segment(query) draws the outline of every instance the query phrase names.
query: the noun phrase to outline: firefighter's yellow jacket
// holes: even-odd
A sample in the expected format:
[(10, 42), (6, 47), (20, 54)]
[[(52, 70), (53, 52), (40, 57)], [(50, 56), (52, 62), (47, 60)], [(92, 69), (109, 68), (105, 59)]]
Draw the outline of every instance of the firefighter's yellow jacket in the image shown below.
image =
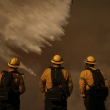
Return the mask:
[[(12, 79), (11, 86), (12, 89), (16, 91), (14, 92), (20, 92), (18, 93), (23, 94), (25, 91), (25, 87), (24, 80), (21, 74), (17, 73), (16, 73), (15, 77)], [(15, 71), (13, 68), (9, 68), (11, 69), (8, 69), (8, 72)], [(0, 73), (0, 85), (1, 83), (1, 78), (4, 73)], [(17, 89), (15, 88), (19, 88), (19, 90)]]
[[(85, 90), (89, 90), (90, 88), (88, 85), (92, 86), (94, 83), (93, 77), (92, 74), (90, 70), (84, 70), (81, 72), (81, 74), (80, 74), (80, 78), (79, 78), (79, 87), (80, 87), (80, 93), (81, 93), (81, 97), (85, 97)], [(109, 85), (107, 80), (104, 75), (103, 72), (101, 71), (102, 75), (103, 75), (105, 82), (105, 86), (108, 87), (108, 90), (109, 90)], [(92, 67), (90, 67), (91, 69), (96, 70), (95, 68)], [(86, 83), (88, 83), (86, 84)], [(88, 84), (88, 85), (87, 85)]]
[[(44, 93), (48, 91), (46, 90), (52, 88), (52, 84), (51, 73), (51, 69), (49, 68), (47, 68), (44, 72), (41, 77), (41, 81), (39, 82), (39, 86), (41, 91), (44, 96), (46, 94)], [(69, 96), (71, 94), (73, 89), (73, 85), (72, 80), (70, 74), (66, 71), (68, 70), (62, 69), (62, 71), (64, 78), (66, 82), (65, 84), (67, 84), (68, 88), (69, 95), (68, 93)]]

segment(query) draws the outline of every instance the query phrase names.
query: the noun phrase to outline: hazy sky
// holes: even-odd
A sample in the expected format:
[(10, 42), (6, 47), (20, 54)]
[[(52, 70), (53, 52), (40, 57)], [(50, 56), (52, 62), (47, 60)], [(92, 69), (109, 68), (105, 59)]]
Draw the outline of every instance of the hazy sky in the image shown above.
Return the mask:
[[(0, 3), (0, 33), (1, 47), (0, 49), (1, 55), (8, 59), (5, 62), (2, 57), (1, 57), (0, 70), (8, 68), (7, 63), (11, 57), (17, 56), (27, 68), (31, 68), (36, 76), (32, 75), (28, 72), (21, 68), (20, 71), (25, 73), (26, 77), (25, 78), (26, 92), (21, 97), (21, 110), (44, 110), (44, 98), (41, 93), (39, 89), (39, 84), (40, 78), (44, 70), (51, 65), (50, 61), (55, 54), (60, 54), (64, 61), (63, 65), (67, 70), (71, 74), (74, 86), (72, 95), (68, 100), (68, 110), (74, 109), (77, 110), (85, 110), (82, 98), (80, 97), (79, 88), (79, 78), (80, 72), (85, 68), (84, 60), (90, 55), (94, 56), (97, 62), (96, 67), (102, 70), (105, 76), (110, 84), (110, 67), (109, 69), (110, 61), (109, 57), (110, 53), (110, 0), (94, 0), (90, 1), (86, 0), (74, 0), (74, 2), (71, 6), (69, 0), (56, 0), (56, 2), (51, 0), (30, 0), (32, 1), (24, 0), (19, 0), (19, 2), (12, 0), (1, 0)], [(109, 101), (110, 103), (110, 98), (109, 96), (106, 105), (108, 110), (110, 109)], [(46, 47), (44, 49), (43, 43)], [(48, 46), (51, 44), (53, 46)]]

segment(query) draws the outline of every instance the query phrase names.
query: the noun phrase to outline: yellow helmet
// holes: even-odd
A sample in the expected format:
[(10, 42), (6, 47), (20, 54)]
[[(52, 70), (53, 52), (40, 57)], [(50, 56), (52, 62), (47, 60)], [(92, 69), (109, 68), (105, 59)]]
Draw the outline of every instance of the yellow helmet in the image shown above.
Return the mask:
[(92, 64), (96, 64), (96, 61), (93, 56), (89, 56), (89, 58), (88, 56), (85, 62), (85, 63)]
[(60, 55), (56, 55), (52, 58), (51, 62), (57, 64), (62, 64), (63, 62), (63, 60)]
[(20, 66), (20, 63), (18, 59), (16, 58), (12, 58), (10, 62), (9, 61), (8, 66), (16, 68)]

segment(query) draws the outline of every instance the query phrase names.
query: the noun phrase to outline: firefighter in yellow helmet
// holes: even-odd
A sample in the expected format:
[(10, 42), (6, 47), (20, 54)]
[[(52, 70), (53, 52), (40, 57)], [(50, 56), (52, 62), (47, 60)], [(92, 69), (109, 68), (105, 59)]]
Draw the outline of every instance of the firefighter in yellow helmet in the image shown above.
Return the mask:
[(9, 69), (6, 71), (3, 70), (0, 74), (0, 110), (20, 110), (20, 95), (24, 93), (25, 91), (24, 79), (23, 78), (21, 73), (20, 72), (19, 73), (17, 69), (20, 65), (20, 63), (18, 59), (16, 58), (12, 58), (10, 62), (8, 63)]
[(73, 89), (73, 85), (72, 80), (70, 75), (65, 68), (64, 69), (61, 65), (63, 62), (63, 60), (60, 55), (55, 55), (52, 59), (51, 61), (53, 65), (46, 69), (42, 75), (41, 77), (41, 81), (39, 82), (39, 86), (42, 93), (45, 97), (45, 110), (54, 110), (52, 109), (59, 110), (67, 110), (67, 99), (70, 95), (71, 94)]
[(109, 90), (109, 86), (108, 82), (103, 73), (103, 72), (98, 69), (95, 69), (94, 66), (96, 63), (96, 61), (93, 56), (89, 56), (85, 61), (85, 69), (81, 72), (79, 80), (79, 84), (81, 96), (83, 98), (84, 102), (84, 103), (86, 110), (105, 110), (105, 102), (108, 95)]

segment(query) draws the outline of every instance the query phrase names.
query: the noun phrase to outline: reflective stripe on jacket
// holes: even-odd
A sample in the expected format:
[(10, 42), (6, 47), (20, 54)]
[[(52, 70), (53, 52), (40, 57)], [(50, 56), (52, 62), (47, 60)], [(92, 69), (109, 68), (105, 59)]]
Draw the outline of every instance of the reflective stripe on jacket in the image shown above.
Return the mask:
[[(52, 88), (52, 84), (51, 75), (51, 69), (49, 68), (47, 68), (44, 72), (41, 77), (41, 81), (39, 82), (39, 86), (41, 91), (44, 96), (46, 94), (44, 93), (48, 91), (46, 90)], [(69, 92), (69, 96), (71, 94), (73, 89), (73, 85), (71, 77), (69, 73), (64, 69), (62, 69), (62, 72), (65, 80), (68, 87)]]
[[(81, 97), (85, 97), (85, 90), (89, 90), (90, 88), (88, 85), (92, 86), (94, 83), (93, 77), (92, 74), (90, 70), (84, 70), (81, 72), (81, 74), (80, 74), (80, 78), (79, 78), (79, 88), (80, 88)], [(103, 75), (105, 82), (105, 86), (108, 87), (108, 90), (109, 90), (109, 85), (107, 79), (105, 77), (102, 71), (101, 71), (102, 75)], [(90, 67), (91, 69), (96, 70), (95, 68)], [(86, 83), (88, 83), (86, 84)], [(88, 85), (87, 85), (88, 84)]]

